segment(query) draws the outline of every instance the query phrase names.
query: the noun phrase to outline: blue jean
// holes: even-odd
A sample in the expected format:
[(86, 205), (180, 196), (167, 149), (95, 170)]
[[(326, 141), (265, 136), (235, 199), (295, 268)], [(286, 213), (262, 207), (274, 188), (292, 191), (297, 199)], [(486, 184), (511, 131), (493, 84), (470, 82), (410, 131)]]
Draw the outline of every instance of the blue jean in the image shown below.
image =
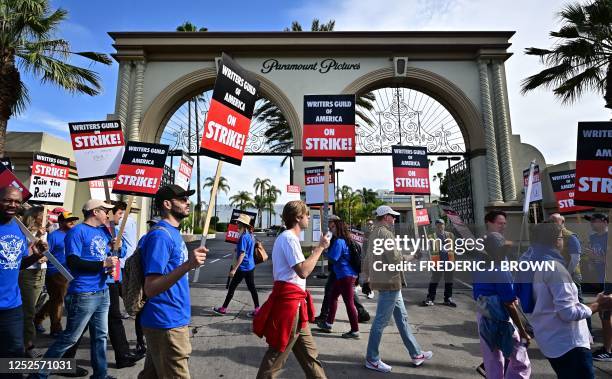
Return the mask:
[[(24, 325), (23, 318), (23, 311), (21, 306), (4, 310), (0, 310), (0, 358), (23, 358), (24, 354), (23, 329)], [(0, 374), (0, 378), (22, 378), (21, 374), (12, 375), (4, 374), (5, 375)]]
[[(48, 358), (61, 358), (80, 338), (88, 324), (91, 344), (90, 350), (91, 354), (91, 362), (93, 369), (93, 376), (90, 378), (106, 378), (107, 374), (107, 363), (106, 356), (108, 325), (108, 314), (110, 302), (109, 291), (106, 289), (101, 291), (84, 293), (70, 294), (66, 295), (65, 300), (65, 307), (67, 314), (67, 322), (65, 330), (57, 340), (50, 347), (43, 357)], [(43, 374), (38, 377), (45, 378), (47, 374)]]
[(384, 329), (387, 325), (393, 313), (396, 325), (400, 333), (401, 338), (411, 357), (415, 357), (421, 354), (421, 348), (413, 335), (409, 324), (408, 317), (401, 292), (402, 291), (379, 291), (376, 314), (371, 327), (367, 348), (367, 353), (366, 358), (371, 361), (375, 361), (380, 360), (379, 347)]

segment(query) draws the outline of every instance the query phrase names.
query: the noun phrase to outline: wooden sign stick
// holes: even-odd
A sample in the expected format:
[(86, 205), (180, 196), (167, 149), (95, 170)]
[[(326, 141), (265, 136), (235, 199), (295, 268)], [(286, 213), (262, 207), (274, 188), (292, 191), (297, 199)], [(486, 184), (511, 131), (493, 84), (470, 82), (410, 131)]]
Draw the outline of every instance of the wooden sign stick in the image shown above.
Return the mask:
[[(205, 246), (211, 219), (214, 210), (215, 204), (215, 199), (218, 188), (223, 161), (218, 160), (218, 162), (215, 176), (213, 186), (211, 190), (211, 194), (209, 204), (207, 210), (201, 241), (200, 248)], [(199, 279), (200, 269), (198, 266), (195, 271), (192, 282), (197, 283)]]

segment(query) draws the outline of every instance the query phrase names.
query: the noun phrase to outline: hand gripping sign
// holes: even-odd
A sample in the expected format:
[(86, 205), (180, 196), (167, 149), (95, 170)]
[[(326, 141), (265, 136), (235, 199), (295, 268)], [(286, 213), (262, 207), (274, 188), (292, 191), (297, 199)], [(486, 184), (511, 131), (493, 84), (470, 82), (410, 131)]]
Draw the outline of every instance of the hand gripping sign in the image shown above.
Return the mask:
[(576, 183), (574, 203), (577, 205), (582, 205), (608, 208), (612, 208), (612, 122), (579, 122), (578, 127), (577, 152), (576, 167)]
[(169, 148), (168, 145), (128, 141), (116, 178), (113, 185), (113, 193), (153, 197), (159, 188), (161, 184), (164, 171), (164, 165)]
[(113, 178), (117, 173), (124, 152), (125, 142), (120, 121), (89, 121), (87, 122), (81, 122), (69, 123), (70, 134), (78, 171), (79, 181), (86, 181), (105, 178)]
[(345, 161), (355, 161), (355, 95), (305, 95), (304, 100), (304, 122), (302, 146), (304, 161), (324, 161), (328, 160)]
[(200, 147), (204, 155), (219, 159), (240, 166), (247, 140), (249, 129), (255, 103), (257, 99), (256, 94), (260, 83), (224, 53), (221, 60), (210, 106), (204, 128), (203, 136)]
[(30, 190), (32, 197), (29, 201), (32, 203), (39, 203), (55, 205), (63, 205), (66, 191), (67, 182), (70, 166), (68, 158), (50, 154), (34, 153), (30, 183)]
[(427, 147), (392, 146), (393, 175), (394, 179), (394, 192), (397, 194), (430, 194), (429, 175), (429, 165), (427, 157)]

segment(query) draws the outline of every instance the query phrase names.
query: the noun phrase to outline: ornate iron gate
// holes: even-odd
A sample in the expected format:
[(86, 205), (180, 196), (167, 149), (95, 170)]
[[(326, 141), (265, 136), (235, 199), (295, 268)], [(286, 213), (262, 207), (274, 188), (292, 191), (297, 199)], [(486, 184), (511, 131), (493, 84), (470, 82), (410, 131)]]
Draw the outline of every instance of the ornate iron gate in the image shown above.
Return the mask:
[(468, 160), (463, 160), (446, 170), (448, 191), (449, 204), (460, 216), (465, 224), (474, 224), (474, 217), (471, 187), (471, 176)]

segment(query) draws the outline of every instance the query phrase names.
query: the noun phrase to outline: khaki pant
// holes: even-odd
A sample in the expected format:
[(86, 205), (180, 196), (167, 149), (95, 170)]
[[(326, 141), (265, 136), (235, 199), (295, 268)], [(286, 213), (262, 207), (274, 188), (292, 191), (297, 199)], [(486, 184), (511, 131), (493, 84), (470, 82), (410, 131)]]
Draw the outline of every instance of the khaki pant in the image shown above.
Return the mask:
[(189, 356), (192, 350), (189, 338), (189, 330), (187, 325), (179, 328), (167, 329), (157, 329), (143, 328), (146, 341), (148, 347), (143, 370), (138, 375), (138, 379), (190, 379), (188, 363)]
[(290, 352), (292, 350), (308, 379), (327, 379), (321, 363), (318, 359), (318, 354), (314, 339), (311, 334), (309, 326), (297, 332), (299, 317), (299, 311), (295, 318), (293, 329), (293, 336), (290, 340), (284, 352), (278, 351), (270, 347), (262, 359), (256, 379), (272, 379), (276, 377), (288, 358)]
[(19, 278), (19, 285), (21, 294), (24, 318), (24, 345), (26, 349), (30, 346), (33, 345), (36, 334), (34, 324), (34, 320), (36, 309), (36, 304), (42, 291), (44, 285), (46, 269), (25, 269), (20, 271)]
[(34, 325), (40, 325), (48, 315), (50, 318), (51, 323), (50, 332), (53, 333), (57, 333), (62, 332), (62, 327), (61, 320), (64, 301), (67, 292), (68, 284), (67, 280), (60, 272), (46, 276), (45, 283), (49, 297), (49, 299), (38, 312), (34, 320)]

